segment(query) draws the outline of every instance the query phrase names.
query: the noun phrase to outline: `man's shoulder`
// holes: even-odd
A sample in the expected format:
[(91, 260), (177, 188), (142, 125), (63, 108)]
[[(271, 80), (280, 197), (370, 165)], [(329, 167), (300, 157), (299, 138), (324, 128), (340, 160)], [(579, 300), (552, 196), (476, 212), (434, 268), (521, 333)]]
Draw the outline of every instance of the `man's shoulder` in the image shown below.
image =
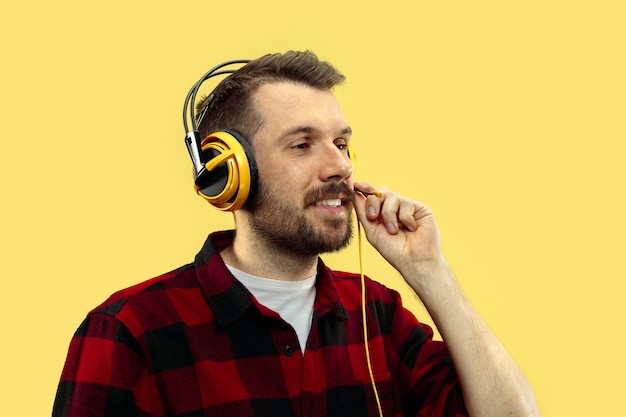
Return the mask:
[(90, 312), (89, 315), (96, 314), (104, 314), (112, 316), (118, 316), (123, 312), (125, 308), (130, 308), (137, 311), (156, 308), (167, 298), (169, 293), (174, 293), (182, 291), (194, 291), (199, 290), (194, 266), (193, 264), (187, 264), (176, 269), (120, 290), (114, 293), (105, 301)]

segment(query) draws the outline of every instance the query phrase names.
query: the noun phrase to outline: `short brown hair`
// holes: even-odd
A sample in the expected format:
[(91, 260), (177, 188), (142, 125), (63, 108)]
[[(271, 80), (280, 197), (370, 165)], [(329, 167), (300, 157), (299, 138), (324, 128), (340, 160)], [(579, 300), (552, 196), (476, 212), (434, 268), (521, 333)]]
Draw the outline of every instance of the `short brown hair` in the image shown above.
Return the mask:
[(283, 54), (269, 54), (248, 63), (226, 78), (222, 85), (209, 104), (206, 99), (201, 100), (196, 107), (196, 114), (200, 114), (206, 105), (210, 105), (200, 124), (199, 130), (202, 137), (221, 129), (231, 129), (237, 131), (249, 140), (260, 127), (262, 122), (258, 113), (252, 103), (252, 95), (261, 84), (286, 81), (300, 83), (321, 90), (329, 90), (343, 82), (346, 78), (328, 62), (322, 61), (311, 51), (289, 51)]

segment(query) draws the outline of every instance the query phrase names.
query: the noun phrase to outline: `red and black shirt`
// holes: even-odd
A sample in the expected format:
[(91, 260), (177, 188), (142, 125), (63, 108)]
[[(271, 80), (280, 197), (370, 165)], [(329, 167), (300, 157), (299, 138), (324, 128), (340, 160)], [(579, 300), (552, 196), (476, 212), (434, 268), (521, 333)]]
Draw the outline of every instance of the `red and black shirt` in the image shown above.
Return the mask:
[[(311, 329), (304, 356), (293, 328), (276, 313), (260, 304), (228, 270), (218, 252), (232, 242), (232, 232), (219, 232), (211, 235), (193, 263), (115, 294), (88, 315), (72, 339), (54, 405), (53, 416), (82, 417), (158, 416), (205, 417), (377, 416), (378, 410), (368, 371), (363, 340), (360, 279), (358, 275), (332, 271), (319, 260), (316, 298)], [(373, 369), (384, 416), (467, 416), (458, 380), (444, 342), (432, 341), (432, 330), (403, 308), (398, 293), (367, 278), (366, 285), (369, 345)]]

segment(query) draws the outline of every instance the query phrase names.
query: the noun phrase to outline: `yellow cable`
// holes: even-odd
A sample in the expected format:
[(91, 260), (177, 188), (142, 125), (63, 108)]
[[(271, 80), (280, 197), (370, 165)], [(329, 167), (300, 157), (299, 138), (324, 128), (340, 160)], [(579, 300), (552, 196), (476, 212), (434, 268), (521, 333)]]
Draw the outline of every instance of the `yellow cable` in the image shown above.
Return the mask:
[(369, 374), (377, 405), (380, 417), (383, 417), (383, 412), (373, 372), (370, 355), (369, 346), (367, 325), (366, 302), (366, 291), (364, 274), (363, 270), (362, 253), (362, 246), (361, 225), (357, 220), (358, 236), (359, 265), (360, 271), (361, 293), (361, 299), (363, 330), (365, 351)]

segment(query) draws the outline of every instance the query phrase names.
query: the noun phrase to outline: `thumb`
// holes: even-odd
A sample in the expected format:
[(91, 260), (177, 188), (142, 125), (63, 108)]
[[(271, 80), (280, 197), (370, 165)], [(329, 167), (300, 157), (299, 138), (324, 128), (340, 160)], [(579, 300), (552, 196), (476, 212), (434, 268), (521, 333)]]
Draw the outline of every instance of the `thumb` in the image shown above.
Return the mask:
[(354, 209), (356, 214), (357, 220), (360, 224), (369, 241), (376, 227), (380, 223), (378, 220), (377, 210), (375, 206), (377, 204), (368, 204), (367, 198), (359, 194), (357, 194), (354, 204)]

